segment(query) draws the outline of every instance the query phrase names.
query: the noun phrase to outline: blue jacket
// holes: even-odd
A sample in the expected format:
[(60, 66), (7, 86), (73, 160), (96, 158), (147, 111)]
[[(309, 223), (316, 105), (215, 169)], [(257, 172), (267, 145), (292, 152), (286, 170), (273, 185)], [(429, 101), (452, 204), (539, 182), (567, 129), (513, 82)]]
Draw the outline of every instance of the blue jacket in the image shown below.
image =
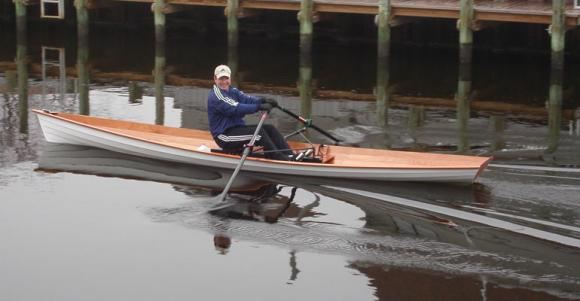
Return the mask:
[(257, 112), (262, 101), (261, 97), (250, 96), (235, 88), (231, 87), (227, 90), (223, 90), (214, 85), (210, 91), (208, 98), (208, 115), (209, 125), (211, 133), (214, 138), (226, 131), (228, 129), (232, 127), (245, 125), (243, 118), (245, 115)]

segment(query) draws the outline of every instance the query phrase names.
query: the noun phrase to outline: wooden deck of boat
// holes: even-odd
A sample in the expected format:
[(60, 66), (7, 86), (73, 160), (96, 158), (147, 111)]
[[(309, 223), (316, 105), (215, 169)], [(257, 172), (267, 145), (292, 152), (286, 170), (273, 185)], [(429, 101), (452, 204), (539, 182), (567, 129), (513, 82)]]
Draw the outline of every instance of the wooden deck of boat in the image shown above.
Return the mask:
[[(475, 21), (513, 22), (539, 24), (551, 24), (552, 2), (540, 0), (474, 0)], [(391, 0), (392, 17), (408, 17), (431, 18), (458, 19), (460, 8), (459, 0)], [(337, 13), (374, 15), (378, 14), (378, 0), (314, 0), (314, 9), (315, 13)], [(240, 0), (239, 7), (245, 9), (296, 11), (300, 11), (300, 0)], [(216, 7), (226, 7), (228, 0), (168, 0), (167, 3), (175, 5), (182, 5)], [(573, 0), (566, 0), (566, 23), (570, 26), (577, 26), (580, 9), (574, 9)], [(125, 2), (132, 2), (153, 3), (155, 0), (117, 0)]]

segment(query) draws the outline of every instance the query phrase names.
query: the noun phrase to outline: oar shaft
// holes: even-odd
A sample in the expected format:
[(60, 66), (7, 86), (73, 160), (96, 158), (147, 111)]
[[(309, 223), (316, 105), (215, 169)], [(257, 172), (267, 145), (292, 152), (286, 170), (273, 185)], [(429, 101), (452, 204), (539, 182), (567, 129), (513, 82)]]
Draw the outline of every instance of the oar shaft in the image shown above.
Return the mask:
[(311, 123), (306, 119), (282, 107), (278, 106), (276, 107), (292, 117), (298, 120), (304, 124), (308, 127), (310, 127), (316, 130), (320, 133), (332, 140), (336, 143), (338, 143), (342, 140), (336, 138), (324, 130), (317, 126)]
[(245, 147), (239, 163), (234, 171), (225, 187), (220, 196), (220, 201), (224, 201), (226, 196), (232, 185), (234, 181), (241, 169), (246, 159), (254, 145), (258, 135), (266, 118), (267, 118), (268, 112), (265, 110), (261, 117), (254, 133), (249, 143)]

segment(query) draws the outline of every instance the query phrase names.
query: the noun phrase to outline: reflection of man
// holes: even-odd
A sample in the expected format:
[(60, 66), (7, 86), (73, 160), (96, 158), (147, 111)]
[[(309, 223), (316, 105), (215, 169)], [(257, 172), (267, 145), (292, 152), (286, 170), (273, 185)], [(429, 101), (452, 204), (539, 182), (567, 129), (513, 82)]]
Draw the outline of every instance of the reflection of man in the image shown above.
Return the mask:
[(215, 249), (222, 255), (223, 255), (227, 254), (231, 245), (231, 239), (227, 236), (226, 235), (221, 233), (216, 233), (213, 238), (214, 244)]

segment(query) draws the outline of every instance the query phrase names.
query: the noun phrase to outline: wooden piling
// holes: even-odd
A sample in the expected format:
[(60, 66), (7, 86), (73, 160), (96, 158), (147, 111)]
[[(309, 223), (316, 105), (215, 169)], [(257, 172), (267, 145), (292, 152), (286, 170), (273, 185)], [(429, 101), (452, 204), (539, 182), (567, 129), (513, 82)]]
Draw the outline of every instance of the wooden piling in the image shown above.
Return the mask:
[(26, 33), (27, 13), (27, 7), (25, 4), (24, 0), (15, 0), (14, 2), (15, 4), (15, 8), (16, 24), (17, 36), (21, 31), (25, 33)]
[(301, 48), (305, 48), (304, 51), (310, 52), (311, 43), (313, 32), (313, 11), (314, 5), (313, 0), (301, 0), (301, 6), (300, 10), (298, 14), (298, 19), (300, 23), (300, 34), (301, 40), (300, 42)]
[(565, 0), (552, 0), (552, 22), (549, 30), (551, 37), (551, 47), (552, 67), (558, 69), (563, 68), (564, 60), (565, 38), (566, 31), (565, 16)]
[(390, 27), (389, 22), (391, 7), (391, 0), (379, 0), (379, 12), (377, 16), (377, 22), (378, 32), (377, 53), (379, 58), (388, 56), (390, 51)]
[(155, 0), (152, 6), (152, 10), (154, 14), (154, 21), (155, 31), (156, 43), (165, 43), (165, 35), (166, 17), (164, 11), (166, 4), (165, 0)]
[(473, 0), (460, 0), (460, 17), (458, 21), (459, 32), (460, 62), (462, 64), (471, 62), (472, 53), (473, 35), (472, 25), (473, 21), (474, 13), (474, 7)]
[(228, 44), (230, 48), (237, 48), (238, 44), (238, 18), (239, 0), (227, 0), (227, 5), (225, 11), (227, 19)]
[(89, 17), (87, 7), (87, 0), (75, 0), (74, 5), (76, 9), (77, 27), (77, 35), (79, 38), (88, 36), (89, 26)]
[(154, 13), (155, 33), (155, 56), (154, 79), (156, 106), (156, 114), (155, 123), (162, 126), (164, 123), (165, 106), (164, 99), (165, 71), (165, 67), (166, 63), (165, 58), (165, 32), (166, 18), (164, 10), (166, 6), (165, 0), (155, 0), (152, 7)]
[(231, 72), (231, 84), (236, 87), (239, 87), (240, 82), (241, 84), (241, 79), (239, 78), (238, 49), (239, 48), (231, 46), (233, 47), (228, 46), (228, 55), (227, 64), (230, 68)]

